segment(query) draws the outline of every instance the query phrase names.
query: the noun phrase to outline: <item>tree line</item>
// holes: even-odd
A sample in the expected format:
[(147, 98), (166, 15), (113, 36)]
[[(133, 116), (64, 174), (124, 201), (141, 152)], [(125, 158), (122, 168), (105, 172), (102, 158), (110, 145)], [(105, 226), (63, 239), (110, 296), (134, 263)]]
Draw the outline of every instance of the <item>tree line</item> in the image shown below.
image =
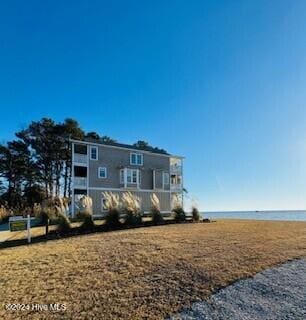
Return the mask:
[[(0, 144), (0, 204), (5, 205), (11, 208), (21, 209), (27, 207), (33, 207), (35, 203), (41, 203), (42, 199), (58, 196), (70, 197), (72, 169), (71, 162), (71, 145), (69, 142), (69, 138), (78, 140), (89, 139), (100, 141), (104, 143), (115, 143), (117, 141), (107, 136), (101, 136), (95, 132), (85, 132), (77, 121), (70, 118), (66, 119), (62, 122), (56, 122), (49, 118), (43, 118), (38, 121), (33, 121), (24, 129), (15, 133), (16, 138), (9, 142)], [(153, 151), (166, 152), (165, 150), (153, 147), (144, 141), (138, 141), (133, 145), (138, 148)]]

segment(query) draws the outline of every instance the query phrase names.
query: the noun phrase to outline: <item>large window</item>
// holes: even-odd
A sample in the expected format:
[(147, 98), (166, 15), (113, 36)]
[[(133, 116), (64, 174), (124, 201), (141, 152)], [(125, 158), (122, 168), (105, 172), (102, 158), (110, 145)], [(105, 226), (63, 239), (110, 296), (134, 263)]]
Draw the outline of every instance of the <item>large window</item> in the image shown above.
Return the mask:
[(105, 167), (99, 167), (98, 170), (98, 177), (102, 179), (106, 179), (107, 177), (107, 168)]
[(130, 164), (133, 165), (143, 165), (143, 154), (135, 153), (131, 153), (130, 156)]
[(91, 146), (90, 149), (90, 159), (93, 160), (98, 160), (98, 148), (94, 146)]
[(124, 182), (124, 170), (126, 170), (126, 177), (127, 181), (125, 181), (129, 184), (136, 184), (138, 183), (140, 179), (139, 179), (140, 174), (138, 170), (139, 169), (121, 169), (120, 172), (120, 183), (123, 184)]

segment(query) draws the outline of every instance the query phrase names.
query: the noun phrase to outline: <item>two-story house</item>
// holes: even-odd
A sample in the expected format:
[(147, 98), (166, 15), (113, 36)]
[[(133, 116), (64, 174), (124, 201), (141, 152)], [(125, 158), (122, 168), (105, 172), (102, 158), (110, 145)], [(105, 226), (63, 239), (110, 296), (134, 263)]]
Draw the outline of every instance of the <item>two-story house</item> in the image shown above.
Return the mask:
[(156, 194), (160, 201), (160, 206), (163, 213), (170, 212), (175, 198), (183, 203), (183, 157), (171, 155), (163, 152), (142, 150), (133, 146), (117, 143), (107, 144), (87, 140), (83, 141), (71, 140), (72, 146), (72, 217), (76, 214), (79, 200), (83, 195), (87, 195), (91, 197), (93, 202), (93, 215), (103, 215), (106, 210), (103, 196), (103, 192), (109, 191), (120, 194), (126, 191), (130, 191), (136, 195), (141, 199), (141, 209), (145, 212), (149, 212), (151, 205), (150, 197), (152, 193)]

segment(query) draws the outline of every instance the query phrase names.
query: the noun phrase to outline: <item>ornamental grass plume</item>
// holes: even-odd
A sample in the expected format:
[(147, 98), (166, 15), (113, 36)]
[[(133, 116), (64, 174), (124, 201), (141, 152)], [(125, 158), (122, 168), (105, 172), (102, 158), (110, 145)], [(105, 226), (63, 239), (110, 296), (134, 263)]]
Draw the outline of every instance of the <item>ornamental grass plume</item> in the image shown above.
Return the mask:
[(86, 195), (84, 195), (80, 200), (80, 211), (78, 215), (79, 217), (83, 222), (80, 228), (84, 230), (91, 230), (95, 227), (93, 219), (92, 202), (92, 198)]
[(155, 224), (161, 223), (163, 221), (163, 217), (160, 210), (160, 202), (158, 198), (154, 192), (150, 197), (151, 203), (151, 208), (150, 210), (152, 218), (152, 222)]
[(182, 206), (182, 202), (181, 201), (177, 195), (176, 194), (173, 198), (173, 202), (172, 203), (173, 207), (172, 211), (174, 216), (174, 220), (177, 222), (182, 222), (186, 220), (186, 215), (184, 210)]
[(0, 207), (0, 223), (5, 222), (9, 219), (10, 216), (13, 216), (13, 212), (4, 206), (2, 204)]
[(58, 197), (54, 197), (56, 198), (48, 198), (43, 200), (41, 206), (41, 217), (46, 227), (46, 236), (48, 233), (48, 228), (50, 219), (51, 220), (56, 221), (58, 225), (58, 229), (57, 230), (61, 233), (65, 233), (69, 231), (70, 231), (71, 227), (70, 221), (66, 214), (66, 210), (65, 203), (62, 198)]
[(120, 206), (119, 195), (111, 192), (103, 192), (102, 195), (105, 200), (105, 206), (107, 211), (105, 219), (106, 219), (106, 224), (109, 228), (114, 229), (118, 228), (121, 226), (120, 219)]
[(121, 209), (123, 213), (125, 216), (125, 223), (128, 225), (136, 225), (141, 224), (142, 220), (142, 217), (140, 207), (140, 198), (130, 192), (124, 192), (121, 199), (122, 201), (121, 205)]
[(192, 205), (191, 209), (192, 219), (195, 223), (196, 222), (200, 221), (201, 216), (199, 210), (198, 211), (198, 206), (196, 200), (194, 199), (192, 199)]

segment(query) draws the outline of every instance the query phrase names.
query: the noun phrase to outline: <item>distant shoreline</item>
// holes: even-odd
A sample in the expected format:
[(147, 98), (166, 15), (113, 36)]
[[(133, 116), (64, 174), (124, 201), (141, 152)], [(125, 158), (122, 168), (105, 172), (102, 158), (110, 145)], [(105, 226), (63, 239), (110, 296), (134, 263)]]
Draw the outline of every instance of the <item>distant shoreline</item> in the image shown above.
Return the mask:
[(238, 219), (257, 220), (261, 220), (284, 221), (306, 221), (306, 210), (269, 210), (265, 211), (221, 211), (201, 212), (202, 216), (207, 218), (214, 219)]

